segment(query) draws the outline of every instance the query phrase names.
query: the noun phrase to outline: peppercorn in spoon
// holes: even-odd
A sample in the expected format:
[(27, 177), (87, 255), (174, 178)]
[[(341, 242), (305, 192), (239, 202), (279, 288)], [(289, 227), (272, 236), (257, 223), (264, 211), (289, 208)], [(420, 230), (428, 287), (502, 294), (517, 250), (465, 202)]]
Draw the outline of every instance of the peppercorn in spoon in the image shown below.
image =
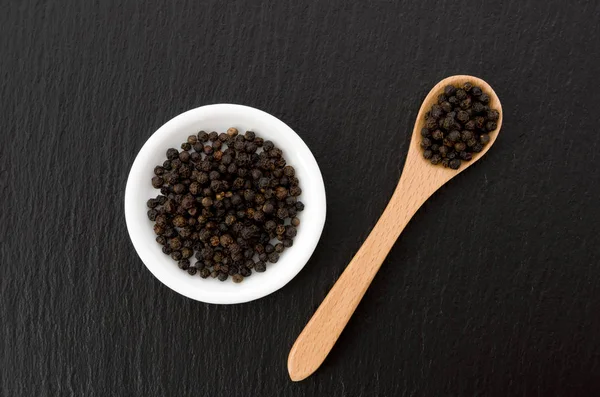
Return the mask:
[[(387, 255), (402, 231), (416, 212), (431, 195), (443, 185), (482, 157), (494, 143), (500, 130), (502, 122), (502, 110), (499, 98), (490, 86), (483, 80), (472, 76), (458, 75), (446, 78), (433, 87), (421, 105), (414, 128), (407, 157), (401, 177), (390, 201), (374, 228), (299, 336), (291, 349), (288, 360), (288, 370), (292, 381), (299, 381), (311, 375), (322, 363), (334, 345), (359, 303)], [(437, 104), (439, 95), (444, 93), (444, 89), (449, 86), (462, 87), (467, 83), (480, 88), (486, 94), (489, 108), (497, 111), (494, 115), (495, 130), (485, 137), (486, 145), (469, 154), (469, 161), (463, 161), (459, 169), (446, 168), (431, 161), (430, 148), (422, 145), (422, 131), (433, 105)]]

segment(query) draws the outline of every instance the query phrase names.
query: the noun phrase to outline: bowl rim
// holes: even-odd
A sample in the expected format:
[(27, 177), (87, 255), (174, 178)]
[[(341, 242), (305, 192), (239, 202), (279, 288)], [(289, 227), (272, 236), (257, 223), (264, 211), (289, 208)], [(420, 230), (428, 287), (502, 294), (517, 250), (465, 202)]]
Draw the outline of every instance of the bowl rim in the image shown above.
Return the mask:
[[(217, 304), (232, 304), (248, 302), (264, 297), (280, 289), (293, 279), (304, 267), (312, 255), (320, 239), (326, 219), (326, 196), (323, 178), (316, 159), (306, 144), (295, 131), (282, 121), (267, 112), (245, 105), (225, 103), (218, 103), (193, 108), (174, 117), (157, 129), (144, 143), (132, 163), (126, 183), (124, 201), (125, 219), (129, 236), (138, 255), (148, 270), (161, 282), (171, 289), (189, 298), (203, 302)], [(286, 144), (276, 143), (284, 152), (292, 150), (302, 159), (301, 164), (291, 164), (296, 168), (303, 167), (310, 176), (309, 181), (302, 179), (303, 195), (306, 191), (305, 186), (310, 185), (315, 206), (313, 217), (304, 221), (296, 239), (304, 232), (304, 242), (301, 253), (295, 245), (287, 249), (288, 255), (278, 262), (276, 267), (264, 273), (253, 273), (254, 278), (269, 274), (268, 282), (254, 283), (251, 288), (246, 288), (246, 283), (237, 284), (235, 293), (219, 293), (212, 296), (210, 291), (203, 291), (201, 283), (214, 280), (204, 280), (198, 277), (196, 287), (190, 289), (190, 283), (178, 283), (176, 272), (185, 273), (175, 266), (171, 269), (167, 269), (161, 259), (149, 253), (147, 247), (151, 244), (158, 246), (154, 240), (149, 241), (139, 232), (149, 221), (146, 216), (145, 201), (137, 202), (141, 188), (139, 182), (140, 178), (156, 165), (150, 159), (166, 136), (175, 134), (191, 122), (201, 123), (203, 118), (216, 113), (244, 115), (255, 119), (276, 129), (278, 133), (284, 135)], [(278, 270), (282, 277), (272, 277)], [(260, 135), (260, 128), (252, 127)], [(171, 259), (161, 254), (163, 258), (167, 258), (172, 263)], [(162, 145), (160, 150), (167, 150)], [(139, 216), (143, 214), (144, 222)], [(288, 254), (295, 251), (294, 256)], [(285, 267), (280, 265), (285, 261)]]

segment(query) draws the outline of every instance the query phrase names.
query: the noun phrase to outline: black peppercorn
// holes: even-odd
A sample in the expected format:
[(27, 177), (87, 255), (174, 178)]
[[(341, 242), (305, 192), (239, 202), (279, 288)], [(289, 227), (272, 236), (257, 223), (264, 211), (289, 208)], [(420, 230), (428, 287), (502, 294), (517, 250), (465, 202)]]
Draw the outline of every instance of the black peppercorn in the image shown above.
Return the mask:
[(265, 222), (265, 217), (266, 219), (265, 213), (262, 211), (258, 210), (254, 212), (253, 217), (254, 221), (258, 223), (259, 224), (261, 224)]
[(493, 109), (489, 110), (488, 109), (486, 116), (487, 120), (492, 121), (497, 121), (499, 118), (499, 113), (497, 110)]
[(275, 230), (277, 226), (276, 222), (272, 220), (269, 220), (265, 222), (265, 230), (269, 231), (274, 230)]
[(435, 140), (441, 140), (444, 138), (444, 134), (441, 130), (437, 129), (432, 132), (431, 137)]
[(461, 109), (465, 110), (469, 108), (470, 107), (472, 102), (470, 98), (468, 96), (467, 98), (461, 101), (460, 100), (460, 105)]
[(153, 228), (155, 234), (160, 235), (164, 235), (165, 233), (166, 228), (163, 225), (156, 223)]
[(449, 161), (449, 166), (451, 169), (455, 169), (455, 170), (459, 168), (461, 163), (461, 160), (455, 158)]
[(181, 194), (185, 192), (186, 191), (186, 187), (183, 184), (179, 183), (173, 187), (174, 192), (177, 194)]
[(195, 153), (199, 153), (203, 152), (204, 146), (204, 144), (200, 141), (191, 146), (195, 151)]
[(154, 176), (152, 179), (152, 186), (155, 188), (161, 188), (164, 183), (164, 179), (158, 176)]
[(204, 142), (208, 141), (208, 134), (204, 131), (199, 131), (197, 135), (198, 139), (200, 142)]
[(181, 202), (181, 206), (184, 210), (188, 210), (192, 208), (193, 207), (195, 203), (195, 198), (190, 194), (188, 194), (184, 196)]
[(472, 112), (478, 114), (484, 112), (486, 107), (485, 106), (485, 105), (480, 102), (476, 102), (478, 101), (474, 102), (471, 109), (472, 109)]
[(497, 127), (497, 123), (494, 121), (488, 121), (485, 125), (485, 129), (489, 132), (490, 132), (494, 131)]
[(196, 143), (197, 143), (198, 139), (197, 140), (197, 135), (189, 135), (187, 139), (187, 143), (191, 144), (192, 145)]
[(167, 223), (167, 218), (166, 216), (161, 214), (162, 215), (157, 215), (155, 220), (156, 224), (157, 225), (165, 227)]
[(283, 201), (288, 195), (288, 191), (285, 187), (281, 186), (280, 186), (275, 189), (275, 196), (278, 200)]
[(232, 275), (232, 281), (235, 283), (241, 283), (243, 281), (244, 277), (241, 275), (236, 273)]
[(298, 186), (297, 185), (295, 186), (290, 187), (289, 192), (290, 195), (295, 196), (300, 196), (302, 192), (302, 189)]
[(148, 209), (147, 215), (150, 221), (155, 221), (158, 214), (156, 210), (152, 209), (150, 209), (149, 211)]
[(182, 258), (185, 259), (192, 257), (193, 253), (193, 250), (189, 248), (185, 247), (181, 249)]
[(199, 184), (203, 185), (207, 184), (210, 180), (208, 174), (205, 172), (200, 172), (197, 174), (197, 178), (196, 178)]
[(461, 137), (462, 141), (466, 142), (473, 138), (474, 135), (472, 131), (466, 130), (465, 130), (461, 132)]
[(440, 106), (444, 112), (448, 113), (452, 111), (452, 104), (450, 102), (446, 101), (444, 102), (442, 102)]
[(295, 175), (295, 171), (294, 167), (288, 165), (283, 168), (283, 172), (285, 176), (292, 177), (296, 176)]
[(246, 131), (244, 138), (248, 141), (252, 141), (254, 140), (256, 136), (254, 132), (252, 131)]
[(178, 262), (178, 267), (183, 270), (187, 270), (190, 266), (190, 261), (187, 259), (183, 259)]
[(288, 237), (296, 237), (296, 235), (298, 232), (294, 226), (286, 226), (285, 231), (285, 236)]
[(202, 204), (204, 207), (208, 207), (212, 206), (213, 202), (213, 200), (209, 197), (204, 197), (202, 200)]
[(464, 111), (465, 110), (461, 110), (457, 112), (457, 116), (456, 117), (461, 123), (465, 123), (469, 120), (469, 116), (468, 112)]
[(261, 261), (260, 261), (255, 264), (254, 269), (255, 271), (261, 273), (259, 272), (263, 272), (266, 270), (266, 266), (265, 262)]
[(441, 119), (440, 120), (440, 126), (442, 129), (449, 130), (453, 127), (454, 123), (454, 121), (452, 118), (446, 117)]
[(459, 153), (459, 156), (462, 160), (469, 161), (472, 159), (472, 154), (468, 152), (464, 151), (463, 151)]
[(431, 109), (430, 112), (430, 116), (437, 120), (438, 119), (443, 115), (443, 111), (441, 107), (439, 105), (435, 104), (433, 104)]
[(222, 143), (226, 143), (229, 139), (229, 135), (225, 133), (220, 133), (218, 136), (218, 140)]
[(177, 159), (179, 155), (179, 151), (178, 150), (174, 148), (167, 149), (166, 156), (168, 160), (173, 160)]
[(427, 117), (425, 121), (425, 127), (429, 129), (430, 130), (435, 129), (438, 125), (438, 120), (432, 117)]
[(459, 131), (455, 130), (452, 130), (448, 135), (448, 140), (451, 142), (456, 142), (460, 140), (461, 136)]
[(215, 131), (213, 131), (209, 133), (208, 136), (209, 141), (216, 141), (218, 139), (218, 135), (220, 135)]
[(282, 220), (288, 217), (289, 215), (287, 208), (279, 208), (277, 211), (277, 217)]

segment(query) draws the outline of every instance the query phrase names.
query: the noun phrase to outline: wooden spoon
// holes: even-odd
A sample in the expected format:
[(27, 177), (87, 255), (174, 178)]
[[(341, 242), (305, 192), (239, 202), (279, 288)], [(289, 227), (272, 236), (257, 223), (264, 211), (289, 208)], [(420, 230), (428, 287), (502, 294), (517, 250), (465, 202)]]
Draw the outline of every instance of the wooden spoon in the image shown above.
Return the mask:
[[(433, 87), (421, 105), (414, 128), (407, 157), (402, 175), (390, 201), (382, 215), (364, 243), (349, 264), (301, 333), (291, 349), (288, 360), (288, 370), (292, 381), (300, 381), (312, 374), (322, 363), (334, 345), (359, 303), (387, 255), (402, 231), (413, 216), (426, 200), (444, 184), (476, 162), (489, 150), (494, 143), (500, 130), (503, 116), (500, 101), (493, 89), (483, 80), (472, 76), (458, 75), (446, 78)], [(479, 87), (490, 96), (490, 108), (497, 109), (499, 113), (496, 131), (490, 134), (491, 140), (480, 153), (475, 153), (470, 163), (463, 161), (459, 170), (454, 170), (438, 165), (434, 166), (424, 158), (420, 146), (421, 137), (420, 132), (424, 125), (424, 117), (447, 85), (462, 86), (467, 81)]]

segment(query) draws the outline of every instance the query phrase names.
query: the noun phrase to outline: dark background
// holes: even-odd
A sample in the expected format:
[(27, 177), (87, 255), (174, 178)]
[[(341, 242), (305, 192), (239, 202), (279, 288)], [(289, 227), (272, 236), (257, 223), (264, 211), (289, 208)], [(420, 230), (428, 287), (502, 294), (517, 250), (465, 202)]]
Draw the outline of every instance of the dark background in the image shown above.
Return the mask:
[[(598, 196), (600, 192), (600, 89), (600, 4), (594, 1), (558, 2), (532, 1), (456, 2), (234, 1), (23, 1), (2, 1), (0, 16), (0, 187), (3, 201), (0, 213), (0, 395), (5, 396), (436, 396), (447, 395), (586, 396), (600, 393), (600, 252)], [(328, 197), (328, 217), (320, 244), (304, 270), (283, 289), (259, 301), (233, 306), (216, 306), (188, 300), (165, 287), (146, 270), (129, 241), (123, 216), (123, 195), (129, 168), (145, 140), (166, 121), (189, 108), (220, 102), (240, 103), (263, 109), (288, 123), (309, 145), (322, 169)], [(380, 216), (399, 178), (416, 113), (425, 94), (438, 80), (453, 74), (473, 74), (490, 82), (503, 102), (504, 122), (500, 138), (485, 158), (435, 194), (415, 216), (392, 251), (335, 348), (319, 371), (301, 383), (290, 382), (285, 365), (292, 343)]]

